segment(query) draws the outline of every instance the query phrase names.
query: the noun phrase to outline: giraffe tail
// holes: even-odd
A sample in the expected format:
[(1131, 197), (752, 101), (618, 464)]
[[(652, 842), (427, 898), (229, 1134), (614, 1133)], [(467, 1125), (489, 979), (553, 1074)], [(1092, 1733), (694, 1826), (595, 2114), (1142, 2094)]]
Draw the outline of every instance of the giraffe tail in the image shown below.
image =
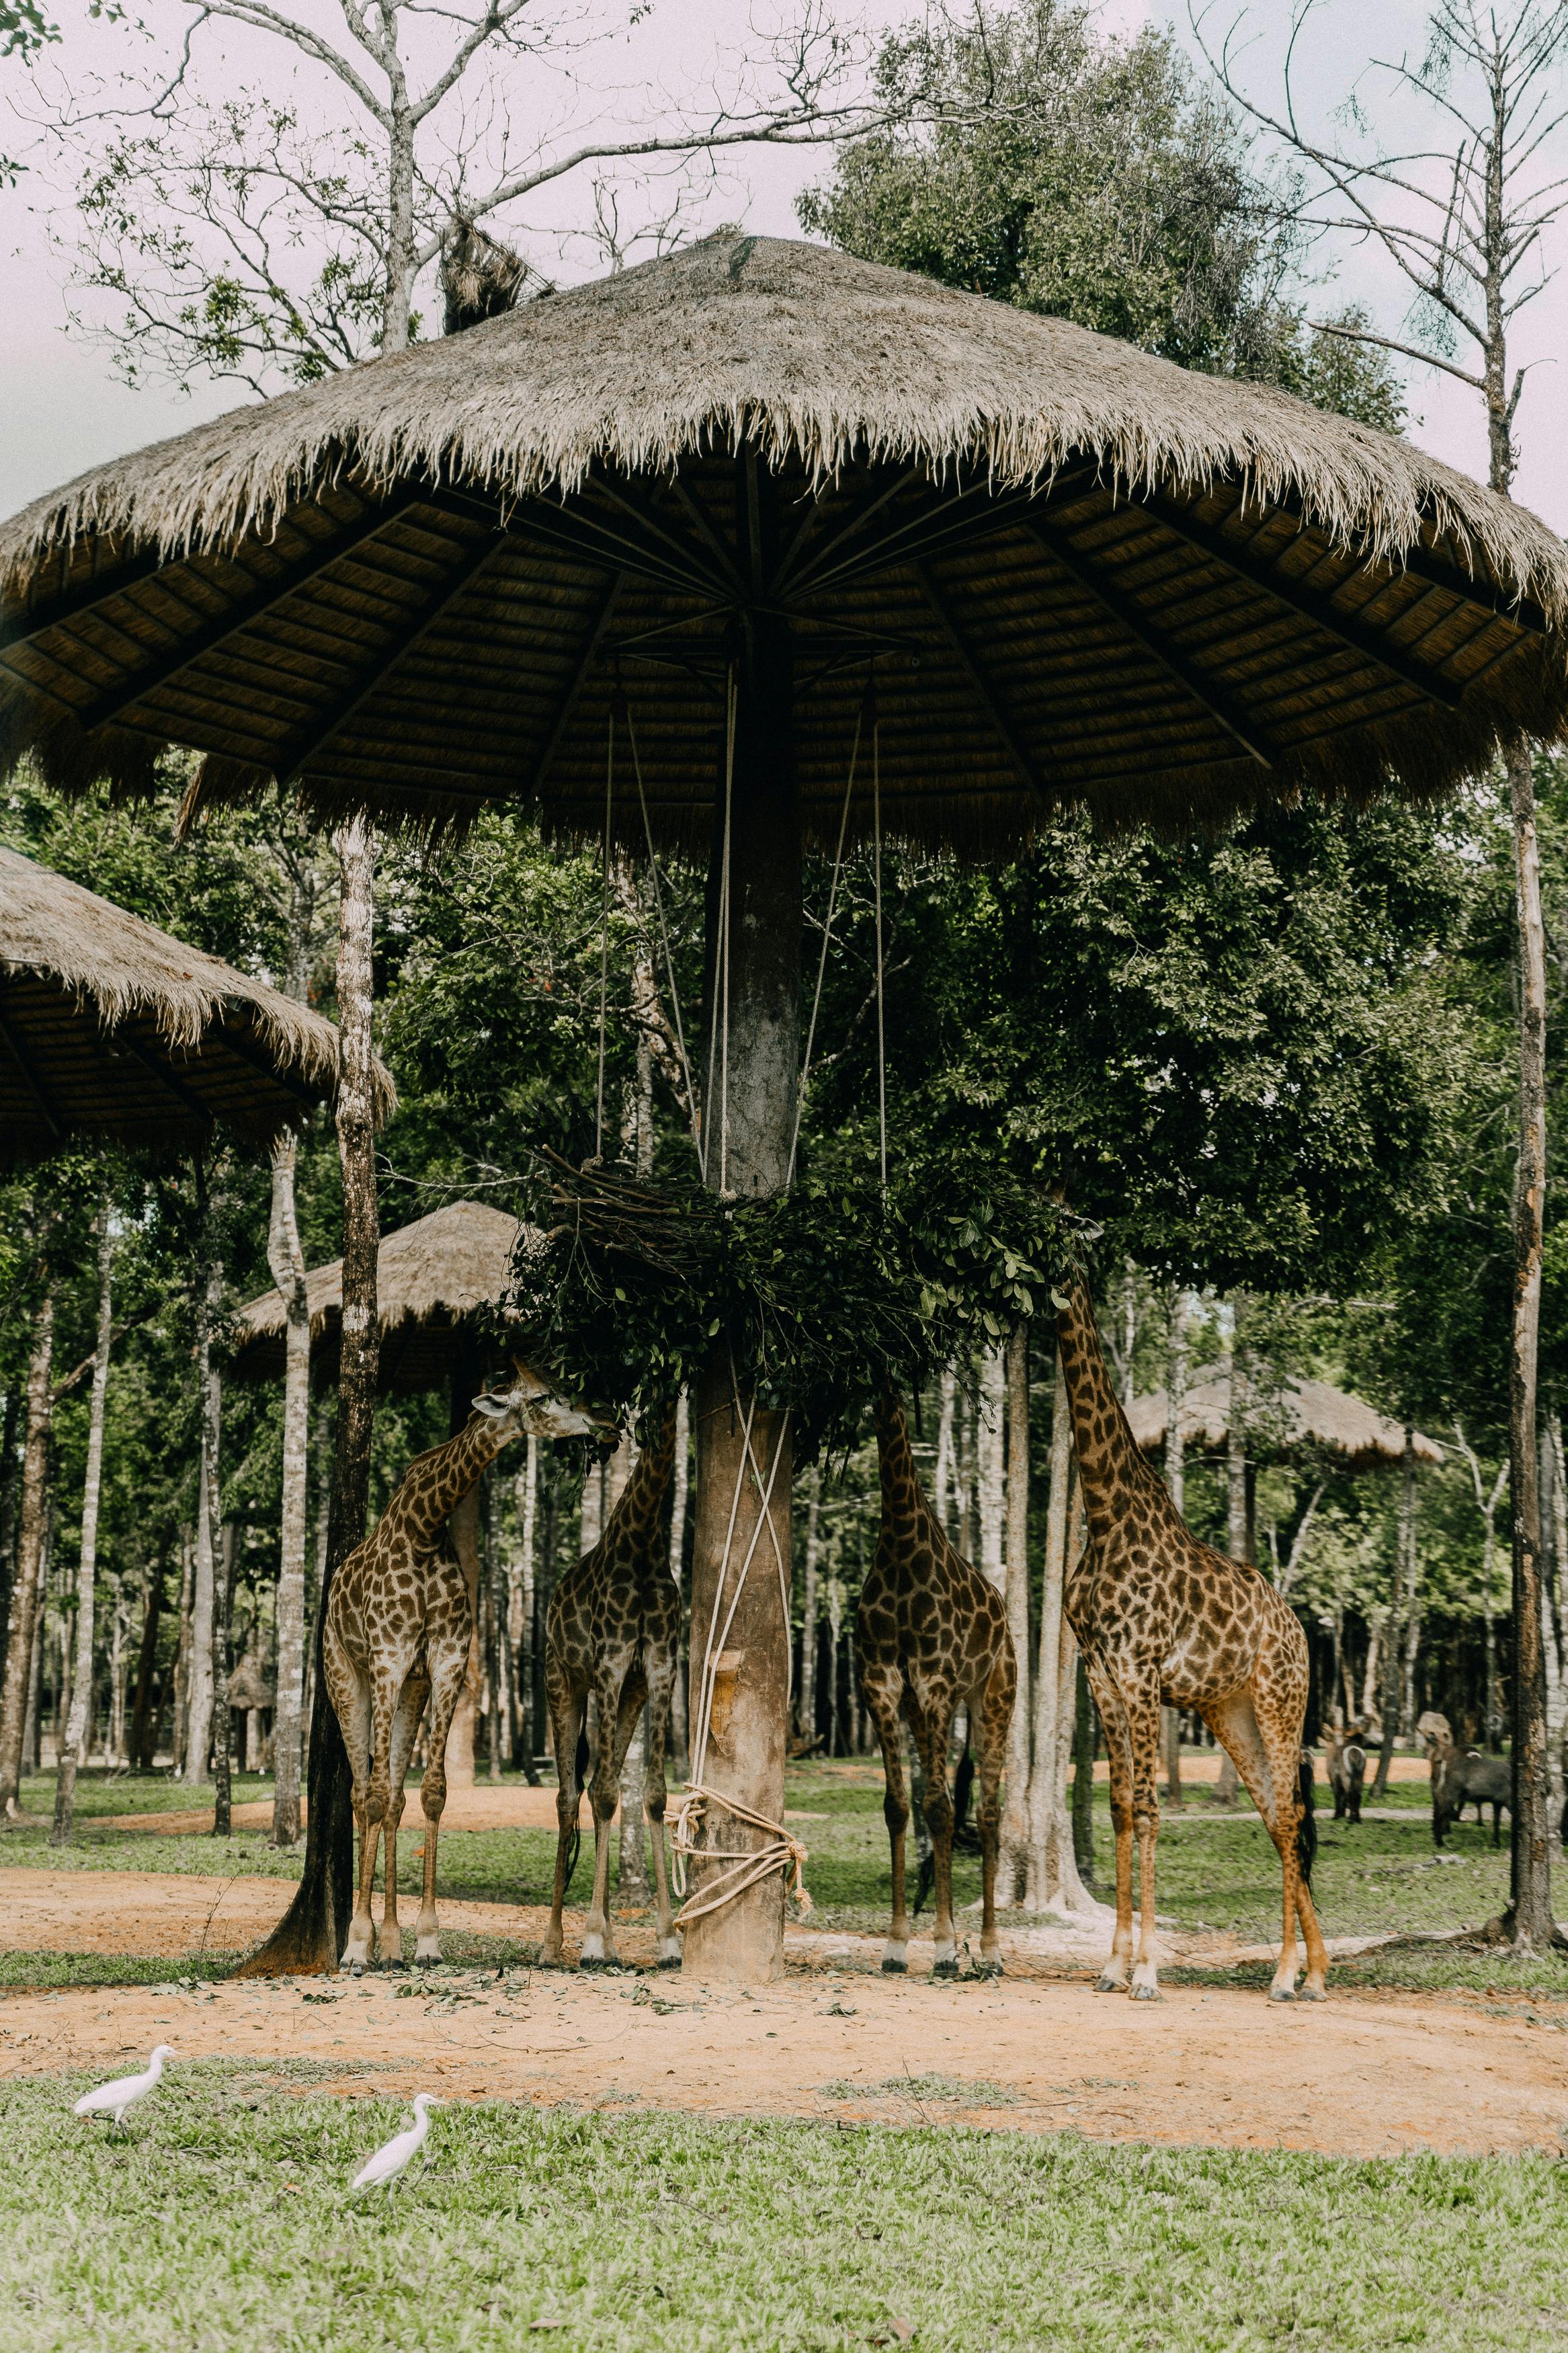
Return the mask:
[[(586, 1727), (579, 1731), (574, 1757), (574, 1778), (580, 1793), (586, 1782), (590, 1753)], [(567, 1848), (563, 1890), (563, 1899), (569, 1890), (576, 1869), (581, 1849), (581, 1830), (574, 1825), (571, 1832)]]
[(1315, 1776), (1314, 1761), (1310, 1752), (1303, 1748), (1299, 1767), (1299, 1791), (1300, 1805), (1297, 1831), (1297, 1848), (1299, 1870), (1302, 1882), (1310, 1886), (1311, 1872), (1318, 1846), (1314, 1805)]

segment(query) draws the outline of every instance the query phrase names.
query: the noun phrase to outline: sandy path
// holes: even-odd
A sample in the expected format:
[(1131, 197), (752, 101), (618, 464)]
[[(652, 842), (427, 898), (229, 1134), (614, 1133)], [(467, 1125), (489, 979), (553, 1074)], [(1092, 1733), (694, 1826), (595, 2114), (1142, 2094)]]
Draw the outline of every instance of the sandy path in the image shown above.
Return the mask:
[[(1489, 2017), (1460, 2003), (1359, 1993), (1320, 2007), (1271, 2008), (1258, 1991), (1172, 1989), (1158, 2007), (1095, 1996), (1086, 1976), (1104, 1933), (1089, 1925), (1007, 1937), (1009, 1976), (1000, 1984), (931, 1981), (929, 1942), (916, 1940), (908, 1980), (881, 1978), (876, 1938), (792, 1930), (786, 1978), (749, 1994), (692, 1987), (681, 1976), (579, 1976), (574, 1970), (516, 1972), (507, 1986), (473, 1970), (426, 1986), (406, 1976), (222, 1984), (192, 1992), (93, 1989), (0, 1999), (0, 2076), (114, 2063), (166, 2038), (181, 2054), (341, 2062), (345, 2092), (443, 2090), (455, 2095), (642, 2104), (716, 2113), (858, 2116), (1078, 2130), (1099, 2138), (1310, 2147), (1341, 2153), (1561, 2148), (1568, 2130), (1568, 2036), (1552, 2025)], [(271, 1926), (289, 1891), (276, 1880), (12, 1870), (4, 1876), (7, 1944), (37, 1949), (134, 1949), (174, 1956), (247, 1944)], [(441, 1907), (449, 1926), (537, 1941), (544, 1922), (539, 1908), (453, 1903)], [(905, 2088), (910, 2074), (1003, 2086), (1005, 2100), (924, 2100)], [(619, 1935), (628, 1958), (651, 1957), (647, 1922), (627, 1921)]]
[[(1094, 2137), (1388, 2154), (1426, 2147), (1448, 2151), (1561, 2150), (1568, 2104), (1568, 2043), (1558, 2031), (1400, 1999), (1345, 1998), (1321, 2008), (1271, 2009), (1258, 1993), (1171, 1991), (1158, 2007), (1096, 1996), (1086, 1984), (1019, 1979), (953, 1985), (795, 1968), (783, 1982), (747, 1993), (692, 1987), (682, 1978), (535, 1971), (503, 1988), (473, 1973), (428, 1994), (401, 1978), (279, 1984), (231, 1982), (192, 1993), (89, 1990), (0, 2001), (0, 2075), (32, 2074), (68, 2065), (110, 2068), (166, 2038), (182, 2057), (305, 2058), (342, 2064), (342, 2089), (363, 2093), (438, 2089), (450, 2095), (643, 2105), (728, 2114), (838, 2116), (1074, 2129)], [(1005, 2092), (922, 2100), (907, 2082), (932, 2074)]]

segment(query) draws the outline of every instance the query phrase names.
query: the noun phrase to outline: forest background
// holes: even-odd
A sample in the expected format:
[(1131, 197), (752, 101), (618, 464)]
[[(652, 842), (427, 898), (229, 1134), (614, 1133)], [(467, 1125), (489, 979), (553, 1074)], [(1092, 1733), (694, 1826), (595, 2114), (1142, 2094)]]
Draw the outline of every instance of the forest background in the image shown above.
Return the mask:
[[(1315, 1634), (1321, 1693), (1380, 1704), (1378, 1658), (1398, 1651), (1401, 1719), (1434, 1704), (1494, 1742), (1506, 1715), (1508, 1543), (1491, 1541), (1504, 1461), (1517, 1056), (1513, 847), (1504, 781), (1484, 776), (1443, 808), (1272, 809), (1207, 838), (1098, 837), (1076, 818), (1052, 824), (1015, 865), (982, 874), (895, 851), (884, 871), (888, 1123), (894, 1151), (964, 1158), (979, 1227), (1012, 1177), (1049, 1173), (1091, 1221), (1108, 1351), (1124, 1394), (1161, 1385), (1173, 1357), (1222, 1365), (1247, 1401), (1230, 1459), (1188, 1460), (1184, 1504), (1200, 1535), (1234, 1545), (1248, 1485), (1258, 1554)], [(803, 227), (853, 251), (1124, 336), (1190, 366), (1258, 378), (1394, 431), (1405, 424), (1404, 380), (1386, 353), (1310, 322), (1351, 326), (1282, 178), (1260, 173), (1247, 131), (1161, 30), (1112, 38), (1087, 11), (1034, 0), (974, 29), (939, 19), (886, 39), (876, 61), (879, 123), (842, 146), (802, 206)], [(0, 1208), (0, 1580), (13, 1581), (28, 1340), (46, 1285), (57, 1314), (47, 1586), (26, 1738), (34, 1752), (68, 1712), (93, 1354), (105, 1217), (112, 1246), (116, 1337), (107, 1396), (92, 1718), (107, 1752), (172, 1755), (190, 1779), (212, 1771), (183, 1737), (198, 1658), (200, 1356), (238, 1303), (268, 1288), (268, 1171), (220, 1150), (200, 1175), (74, 1154), (8, 1180)], [(531, 1214), (543, 1145), (579, 1161), (594, 1148), (604, 881), (591, 850), (544, 842), (525, 812), (487, 814), (461, 841), (385, 841), (377, 880), (376, 1034), (401, 1098), (377, 1158), (384, 1229), (461, 1198)], [(149, 806), (63, 805), (20, 774), (0, 804), (0, 839), (332, 1011), (336, 870), (288, 809), (217, 816), (176, 841), (184, 774), (175, 762)], [(491, 1768), (542, 1750), (538, 1639), (551, 1583), (583, 1535), (581, 1451), (538, 1461), (537, 1510), (510, 1459), (492, 1474), (484, 1509)], [(815, 1467), (796, 1525), (802, 1735), (856, 1745), (848, 1625), (878, 1516), (874, 1461), (867, 1450)], [(606, 1080), (625, 1159), (672, 1169), (688, 1151), (658, 976), (663, 960), (646, 876), (623, 870), (610, 892)], [(213, 1556), (234, 1602), (221, 1664), (272, 1669), (279, 1548), (281, 1398), (226, 1381)], [(871, 877), (852, 860), (828, 958), (804, 1162), (875, 1165), (878, 1078)], [(953, 1533), (1005, 1577), (1006, 1330), (918, 1406), (923, 1455)], [(1294, 1371), (1336, 1378), (1446, 1448), (1409, 1508), (1397, 1473), (1360, 1474), (1281, 1440), (1280, 1388)], [(1568, 1377), (1568, 1267), (1549, 1215), (1541, 1430), (1550, 1566), (1546, 1663), (1560, 1784), (1568, 1539), (1558, 1388)], [(1568, 775), (1537, 759), (1550, 953), (1550, 1135), (1556, 1136), (1563, 1073), (1556, 1026), (1568, 956)], [(1054, 1364), (1049, 1316), (1025, 1324), (1030, 1470), (1026, 1560), (1037, 1613), (1049, 1515)], [(301, 1134), (297, 1197), (307, 1263), (337, 1254), (342, 1195), (329, 1124)], [(446, 1434), (446, 1397), (384, 1402), (375, 1420), (373, 1511), (416, 1450)], [(700, 875), (665, 874), (664, 907), (683, 1005), (700, 1022)], [(325, 1531), (331, 1398), (312, 1410), (310, 1526)], [(818, 921), (830, 882), (823, 864), (807, 877)], [(146, 201), (129, 158), (114, 195)]]

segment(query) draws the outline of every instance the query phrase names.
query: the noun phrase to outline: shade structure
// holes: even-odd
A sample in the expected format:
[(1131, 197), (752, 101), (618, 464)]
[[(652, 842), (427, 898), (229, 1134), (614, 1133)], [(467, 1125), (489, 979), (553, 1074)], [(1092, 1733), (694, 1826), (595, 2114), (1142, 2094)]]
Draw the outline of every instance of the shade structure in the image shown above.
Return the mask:
[[(377, 1254), (377, 1301), (380, 1330), (379, 1384), (382, 1394), (405, 1395), (446, 1388), (474, 1340), (475, 1321), (485, 1310), (500, 1312), (510, 1284), (510, 1260), (522, 1228), (515, 1218), (487, 1205), (461, 1199), (382, 1237)], [(284, 1372), (286, 1318), (282, 1296), (273, 1289), (240, 1309), (230, 1375), (246, 1381), (281, 1380)], [(339, 1259), (309, 1273), (306, 1287), (312, 1340), (311, 1366), (317, 1384), (330, 1387), (336, 1382), (341, 1338), (342, 1264)]]
[[(721, 1191), (769, 1195), (788, 1184), (800, 1045), (801, 846), (871, 826), (916, 842), (1004, 851), (1058, 807), (1177, 828), (1279, 797), (1440, 792), (1522, 732), (1556, 737), (1568, 710), (1568, 554), (1541, 522), (1401, 442), (1260, 388), (1189, 374), (1121, 343), (805, 244), (727, 233), (652, 264), (322, 381), (82, 478), (0, 530), (0, 758), (27, 753), (65, 786), (106, 774), (134, 788), (168, 742), (205, 753), (197, 799), (291, 786), (325, 818), (361, 807), (431, 828), (463, 823), (492, 801), (538, 807), (547, 828), (709, 856), (707, 972), (723, 974), (719, 1087), (709, 1085), (705, 1175)], [(717, 1362), (699, 1385), (691, 1651), (709, 1743), (699, 1847), (785, 1856), (781, 1816), (790, 1636), (780, 1581), (790, 1554), (788, 1419), (752, 1407)], [(730, 1904), (698, 1855), (687, 1966), (746, 1984), (782, 1969), (782, 1880), (765, 1873)], [(736, 1563), (762, 1564), (737, 1600)]]
[[(1178, 826), (1283, 792), (1440, 791), (1521, 729), (1553, 737), (1568, 705), (1563, 644), (1568, 557), (1544, 525), (1404, 442), (1262, 388), (1189, 373), (1115, 341), (801, 243), (730, 235), (237, 413), (83, 477), (0, 530), (0, 749), (30, 750), (62, 782), (107, 772), (133, 784), (169, 741), (209, 753), (207, 791), (240, 790), (269, 776), (301, 785), (325, 813), (358, 803), (429, 822), (465, 818), (489, 800), (536, 800), (554, 827), (592, 833), (603, 819), (607, 723), (619, 679), (629, 699), (655, 841), (700, 848), (709, 840), (736, 617), (773, 617), (793, 640), (793, 761), (805, 832), (834, 839), (858, 708), (875, 666), (883, 822), (908, 838), (999, 849), (1058, 804)], [(643, 820), (623, 771), (617, 825), (639, 842)]]
[[(1346, 1390), (1319, 1379), (1290, 1376), (1264, 1399), (1260, 1416), (1269, 1450), (1311, 1447), (1357, 1471), (1403, 1461), (1405, 1434), (1402, 1426)], [(1184, 1394), (1181, 1420), (1184, 1442), (1213, 1450), (1226, 1445), (1230, 1419), (1230, 1383), (1223, 1366), (1212, 1366), (1197, 1369)], [(1130, 1425), (1139, 1446), (1151, 1452), (1164, 1446), (1171, 1417), (1168, 1393), (1162, 1389), (1134, 1397), (1128, 1409)], [(1442, 1447), (1418, 1431), (1412, 1435), (1415, 1460), (1436, 1465), (1445, 1460)]]
[[(336, 1091), (339, 1036), (332, 1024), (279, 992), (20, 854), (0, 848), (0, 1157), (8, 1162), (48, 1153), (73, 1138), (111, 1138), (129, 1146), (165, 1151), (199, 1145), (219, 1125), (261, 1145)], [(376, 1080), (383, 1112), (394, 1100), (390, 1078), (378, 1063)]]

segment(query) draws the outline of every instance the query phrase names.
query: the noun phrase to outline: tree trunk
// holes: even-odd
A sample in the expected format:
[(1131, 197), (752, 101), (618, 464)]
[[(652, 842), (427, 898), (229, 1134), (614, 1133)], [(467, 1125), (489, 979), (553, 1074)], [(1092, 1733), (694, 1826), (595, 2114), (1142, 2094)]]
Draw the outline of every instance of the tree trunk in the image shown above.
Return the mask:
[(1029, 1383), (1027, 1324), (1020, 1323), (1008, 1338), (1005, 1358), (1007, 1408), (1005, 1589), (1007, 1618), (1016, 1661), (1017, 1694), (1008, 1739), (998, 1901), (1007, 1906), (1026, 1901), (1030, 1856), (1031, 1678), (1028, 1538), (1029, 1480)]
[(112, 1334), (112, 1276), (115, 1244), (111, 1229), (110, 1189), (106, 1181), (101, 1187), (96, 1224), (99, 1272), (99, 1306), (82, 1511), (78, 1588), (76, 1653), (72, 1706), (58, 1761), (56, 1799), (51, 1844), (66, 1844), (72, 1836), (75, 1779), (79, 1767), (86, 1763), (93, 1677), (97, 1549), (107, 1388)]
[[(1184, 1513), (1184, 1423), (1186, 1384), (1188, 1296), (1184, 1287), (1173, 1286), (1170, 1294), (1166, 1371), (1167, 1419), (1164, 1455), (1164, 1472), (1168, 1490), (1178, 1514)], [(1173, 1810), (1182, 1810), (1179, 1717), (1173, 1709), (1162, 1709), (1162, 1743), (1166, 1770), (1167, 1801)]]
[[(684, 1556), (689, 1488), (689, 1395), (682, 1389), (677, 1407), (670, 1532), (670, 1571), (679, 1595), (684, 1595)], [(689, 1769), (689, 1662), (680, 1647), (681, 1637), (678, 1630), (678, 1653), (671, 1709), (671, 1741), (675, 1766), (683, 1778)], [(678, 1614), (678, 1628), (685, 1626), (686, 1613), (683, 1608)]]
[(188, 1690), (187, 1733), (184, 1778), (188, 1787), (205, 1783), (214, 1729), (213, 1658), (217, 1545), (221, 1508), (218, 1491), (219, 1379), (214, 1358), (213, 1337), (222, 1304), (223, 1263), (209, 1232), (206, 1238), (210, 1255), (198, 1309), (197, 1352), (199, 1432), (198, 1492)]
[(273, 1976), (335, 1969), (348, 1930), (353, 1901), (353, 1835), (349, 1761), (320, 1665), (322, 1632), (331, 1576), (364, 1535), (379, 1350), (376, 1281), (379, 1234), (374, 1156), (373, 954), (375, 835), (367, 819), (356, 816), (336, 836), (342, 884), (337, 990), (342, 1065), (336, 1115), (343, 1202), (342, 1315), (335, 1452), (326, 1567), (317, 1602), (314, 1643), (316, 1664), (308, 1765), (308, 1818), (301, 1878), (287, 1915), (261, 1949), (243, 1966), (240, 1975)]
[(117, 1575), (111, 1579), (112, 1601), (110, 1672), (110, 1715), (106, 1751), (111, 1767), (125, 1767), (130, 1762), (126, 1734), (127, 1706), (125, 1652), (129, 1629), (129, 1605), (125, 1592), (123, 1577)]
[(300, 1783), (304, 1664), (304, 1620), (308, 1503), (310, 1335), (304, 1260), (296, 1211), (297, 1137), (286, 1134), (274, 1147), (271, 1167), (271, 1205), (268, 1245), (268, 1266), (286, 1309), (286, 1346), (282, 1446), (279, 1568), (276, 1599), (277, 1660), (274, 1728), (275, 1788), (271, 1842), (279, 1848), (295, 1845), (300, 1832)]
[(956, 1369), (949, 1365), (941, 1376), (941, 1397), (934, 1480), (934, 1507), (939, 1523), (950, 1538), (954, 1532), (954, 1520), (952, 1505), (956, 1482), (955, 1425)]
[(174, 1723), (173, 1731), (174, 1766), (176, 1778), (183, 1778), (188, 1714), (192, 1598), (194, 1569), (194, 1544), (189, 1525), (182, 1525), (180, 1535), (181, 1580), (179, 1602), (179, 1620), (174, 1671)]
[(1415, 1470), (1413, 1430), (1405, 1425), (1397, 1556), (1388, 1616), (1384, 1632), (1382, 1693), (1382, 1743), (1372, 1794), (1373, 1801), (1380, 1801), (1386, 1789), (1399, 1720), (1401, 1692), (1401, 1651), (1400, 1636), (1402, 1602), (1414, 1609), (1414, 1534), (1415, 1502)]
[[(800, 1047), (801, 854), (789, 626), (760, 601), (778, 533), (773, 478), (756, 450), (745, 448), (736, 459), (737, 543), (755, 565), (758, 600), (741, 618), (734, 675), (733, 775), (722, 768), (707, 896), (707, 966), (711, 1018), (702, 1134), (705, 1183), (722, 1196), (770, 1198), (788, 1187)], [(735, 1395), (728, 1352), (710, 1361), (697, 1393), (698, 1476), (691, 1616), (693, 1774), (711, 1790), (735, 1799), (782, 1831), (790, 1670), (789, 1580), (793, 1443), (787, 1418)], [(784, 1881), (777, 1872), (686, 1926), (683, 1968), (693, 1976), (754, 1985), (782, 1974)], [(700, 1844), (743, 1854), (773, 1841), (710, 1798), (698, 1836)], [(688, 1908), (704, 1900), (726, 1868), (693, 1859)], [(748, 1550), (752, 1563), (730, 1613)], [(773, 1480), (765, 1515), (762, 1491)]]
[(1544, 1952), (1552, 1939), (1544, 1664), (1542, 1640), (1542, 1529), (1536, 1465), (1537, 1376), (1546, 1165), (1546, 1001), (1545, 953), (1532, 763), (1528, 746), (1512, 747), (1507, 760), (1514, 833), (1520, 999), (1520, 1140), (1514, 1198), (1514, 1274), (1510, 1392), (1510, 1482), (1513, 1531), (1513, 1594), (1511, 1928), (1518, 1950)]
[(43, 1270), (44, 1288), (34, 1313), (27, 1375), (27, 1405), (16, 1568), (4, 1688), (0, 1697), (0, 1810), (7, 1820), (20, 1820), (19, 1788), (37, 1634), (41, 1618), (41, 1588), (47, 1514), (47, 1468), (52, 1414), (52, 1364), (55, 1302), (50, 1271)]
[(232, 1715), (229, 1700), (232, 1609), (237, 1551), (237, 1529), (233, 1520), (220, 1521), (220, 1539), (215, 1580), (212, 1665), (214, 1704), (213, 1715), (213, 1757), (215, 1788), (215, 1816), (213, 1835), (226, 1840), (232, 1836), (232, 1791), (231, 1761)]
[(821, 1467), (815, 1464), (807, 1478), (807, 1515), (805, 1547), (801, 1664), (796, 1715), (799, 1736), (809, 1744), (816, 1736), (817, 1615), (821, 1539), (820, 1535)]
[(1086, 1889), (1092, 1887), (1094, 1870), (1093, 1773), (1096, 1741), (1094, 1705), (1081, 1656), (1077, 1662), (1072, 1810), (1072, 1844), (1076, 1866)]
[(1005, 1345), (983, 1352), (980, 1363), (980, 1411), (977, 1430), (977, 1471), (978, 1562), (979, 1569), (997, 1589), (1005, 1591), (1004, 1545), (1005, 1515), (1005, 1421), (1007, 1388)]
[(16, 1455), (20, 1416), (20, 1385), (14, 1379), (6, 1384), (3, 1425), (0, 1429), (0, 1686), (4, 1678), (8, 1650), (16, 1576), (16, 1549), (19, 1468)]

